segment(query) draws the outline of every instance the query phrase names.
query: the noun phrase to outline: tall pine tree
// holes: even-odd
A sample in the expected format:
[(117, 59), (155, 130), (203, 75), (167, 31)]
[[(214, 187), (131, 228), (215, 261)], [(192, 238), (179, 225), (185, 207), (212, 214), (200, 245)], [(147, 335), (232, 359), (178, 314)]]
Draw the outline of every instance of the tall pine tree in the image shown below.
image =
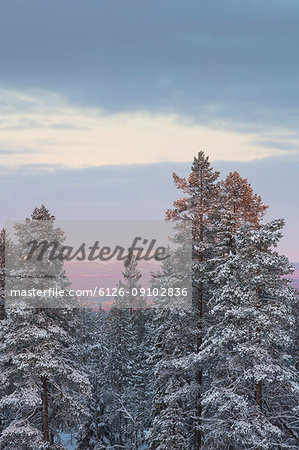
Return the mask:
[[(76, 345), (77, 316), (76, 309), (62, 308), (55, 308), (56, 298), (48, 298), (46, 303), (42, 302), (39, 308), (30, 303), (32, 299), (21, 297), (18, 304), (8, 309), (1, 342), (1, 372), (5, 387), (5, 392), (1, 399), (0, 406), (5, 412), (6, 419), (0, 438), (0, 446), (4, 449), (15, 448), (22, 449), (61, 448), (59, 434), (60, 429), (70, 429), (77, 424), (86, 409), (86, 396), (89, 392), (89, 382), (87, 376), (81, 369), (75, 359), (74, 349)], [(35, 209), (30, 219), (26, 219), (25, 224), (16, 224), (16, 235), (18, 239), (16, 246), (18, 260), (10, 275), (21, 273), (29, 278), (32, 287), (43, 289), (54, 287), (66, 291), (66, 302), (76, 305), (75, 299), (69, 298), (67, 294), (69, 283), (64, 273), (62, 260), (49, 261), (49, 251), (38, 266), (30, 261), (27, 266), (24, 257), (25, 247), (28, 241), (35, 239), (39, 242), (43, 240), (63, 242), (64, 238), (62, 231), (54, 228), (54, 218), (43, 205)], [(51, 277), (41, 276), (39, 271), (40, 267), (47, 267)]]
[[(176, 174), (173, 174), (174, 181), (178, 189), (182, 190), (186, 196), (174, 202), (174, 208), (166, 212), (166, 216), (167, 220), (182, 220), (190, 223), (192, 230), (193, 290), (194, 288), (194, 306), (197, 316), (197, 339), (195, 352), (199, 353), (203, 340), (205, 326), (206, 304), (210, 296), (211, 282), (211, 270), (213, 270), (215, 257), (218, 253), (217, 246), (221, 229), (221, 216), (222, 208), (220, 192), (219, 172), (213, 170), (208, 158), (203, 152), (199, 152), (197, 157), (195, 157), (188, 179), (178, 177)], [(202, 441), (201, 422), (202, 409), (201, 400), (201, 393), (203, 381), (203, 371), (201, 366), (196, 371), (196, 380), (198, 387), (196, 413), (197, 418), (195, 422), (195, 448), (199, 449)]]

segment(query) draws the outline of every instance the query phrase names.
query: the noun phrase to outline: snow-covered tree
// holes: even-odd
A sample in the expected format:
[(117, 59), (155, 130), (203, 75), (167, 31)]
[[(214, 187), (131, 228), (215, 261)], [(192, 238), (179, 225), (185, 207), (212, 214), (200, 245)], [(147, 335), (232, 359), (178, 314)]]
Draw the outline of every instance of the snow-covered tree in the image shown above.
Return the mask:
[[(89, 392), (89, 380), (74, 358), (77, 335), (77, 308), (70, 309), (70, 304), (76, 307), (76, 301), (66, 294), (65, 299), (67, 307), (63, 308), (63, 303), (57, 303), (54, 296), (41, 301), (36, 308), (31, 298), (14, 299), (8, 310), (1, 341), (1, 378), (6, 391), (1, 399), (0, 406), (6, 417), (0, 438), (0, 447), (4, 449), (17, 448), (21, 450), (33, 449), (60, 448), (59, 433), (60, 428), (69, 429), (79, 422), (86, 409), (85, 397)], [(28, 254), (26, 247), (31, 239), (36, 239), (39, 243), (43, 240), (64, 242), (62, 230), (54, 228), (54, 219), (44, 205), (35, 209), (30, 219), (26, 219), (25, 224), (16, 224), (16, 234), (18, 241), (15, 248), (17, 257), (14, 269), (9, 267), (11, 277), (22, 273), (22, 280), (30, 280), (30, 286), (44, 289), (56, 287), (67, 292), (69, 284), (63, 269), (63, 260), (50, 261), (47, 252), (39, 265), (30, 260), (27, 265), (24, 256)], [(14, 278), (16, 285), (20, 286), (20, 278)]]
[(0, 233), (0, 320), (4, 320), (5, 316), (5, 248), (6, 234), (5, 229), (2, 229)]
[[(155, 300), (155, 304), (151, 313), (152, 319), (148, 327), (149, 339), (149, 361), (152, 367), (150, 382), (152, 401), (152, 419), (150, 428), (147, 434), (147, 441), (150, 449), (169, 450), (174, 449), (191, 449), (194, 441), (193, 434), (193, 421), (197, 388), (194, 378), (194, 368), (190, 368), (190, 362), (188, 358), (194, 351), (194, 342), (197, 333), (196, 320), (192, 306), (192, 298), (187, 300), (183, 296), (183, 292), (191, 287), (191, 270), (192, 266), (190, 238), (186, 242), (186, 238), (177, 225), (173, 242), (180, 243), (176, 248), (168, 251), (168, 258), (163, 261), (160, 273), (153, 274), (152, 285), (160, 294)], [(190, 298), (193, 294), (190, 289)], [(178, 295), (174, 295), (177, 289)]]
[(287, 258), (278, 254), (273, 248), (281, 238), (282, 220), (277, 220), (258, 228), (250, 226), (243, 226), (234, 234), (235, 250), (222, 265), (217, 267), (215, 276), (217, 288), (210, 302), (210, 312), (211, 324), (201, 350), (200, 356), (208, 370), (209, 382), (208, 388), (203, 393), (203, 419), (204, 439), (203, 448), (218, 449), (263, 449), (298, 448), (298, 400), (299, 390), (290, 353), (294, 335), (294, 317), (292, 313), (295, 299), (294, 292), (285, 276), (293, 270)]
[(133, 254), (129, 263), (122, 272), (123, 280), (120, 280), (118, 285), (119, 289), (123, 290), (123, 297), (121, 301), (125, 308), (129, 308), (131, 317), (134, 311), (139, 311), (145, 307), (145, 300), (140, 294), (140, 288), (142, 287), (140, 281), (142, 275), (138, 267), (138, 263), (135, 259)]
[(143, 431), (148, 415), (146, 404), (146, 386), (145, 347), (144, 340), (146, 317), (146, 313), (143, 309), (144, 301), (142, 297), (134, 294), (139, 293), (141, 273), (138, 269), (136, 261), (132, 258), (129, 265), (122, 271), (123, 277), (118, 284), (118, 290), (120, 294), (115, 300), (114, 304), (105, 319), (103, 335), (107, 352), (105, 364), (105, 381), (104, 394), (105, 410), (102, 418), (105, 430), (110, 429), (110, 434), (106, 433), (106, 438), (110, 438), (110, 445), (126, 446), (137, 449), (143, 438)]
[[(219, 177), (219, 172), (213, 170), (208, 158), (203, 152), (199, 152), (197, 157), (195, 157), (188, 179), (178, 177), (176, 174), (173, 174), (174, 181), (178, 189), (181, 189), (186, 196), (174, 202), (174, 208), (166, 212), (166, 220), (185, 221), (189, 223), (192, 229), (193, 291), (193, 301), (197, 316), (197, 335), (194, 352), (199, 353), (205, 331), (206, 304), (210, 296), (212, 276), (210, 271), (214, 270), (215, 261), (215, 257), (219, 254), (222, 240), (222, 223), (223, 207), (220, 188)], [(202, 367), (198, 367), (195, 374), (196, 380), (198, 387), (196, 413), (197, 418), (195, 422), (195, 448), (199, 449), (201, 445), (201, 394), (203, 379), (203, 372)]]
[(110, 443), (109, 438), (110, 431), (109, 424), (105, 424), (104, 418), (106, 405), (105, 400), (106, 395), (105, 390), (106, 385), (105, 378), (106, 350), (103, 333), (104, 319), (104, 314), (100, 306), (99, 311), (94, 311), (87, 309), (82, 312), (82, 318), (80, 334), (81, 336), (81, 345), (78, 346), (78, 356), (89, 377), (91, 388), (91, 393), (88, 400), (88, 407), (89, 413), (85, 422), (80, 428), (77, 440), (77, 449), (103, 449)]
[(152, 312), (152, 319), (150, 332), (151, 338), (151, 347), (149, 351), (149, 361), (152, 366), (150, 383), (152, 396), (152, 419), (150, 428), (147, 434), (148, 449), (170, 450), (174, 448), (184, 450), (192, 448), (192, 433), (193, 429), (191, 417), (194, 413), (194, 399), (196, 388), (193, 378), (193, 372), (188, 370), (185, 366), (183, 360), (193, 349), (190, 337), (192, 318), (190, 311), (173, 307), (157, 307)]
[[(5, 229), (2, 229), (0, 235), (0, 342), (2, 341), (3, 337), (5, 318), (6, 320), (5, 307), (5, 244), (6, 236)], [(4, 411), (0, 411), (0, 434), (4, 425), (5, 417)], [(5, 391), (5, 383), (3, 383), (0, 388), (0, 399), (4, 395)]]
[(130, 316), (129, 309), (114, 306), (109, 312), (105, 320), (104, 331), (104, 337), (107, 348), (107, 357), (104, 370), (105, 382), (105, 394), (106, 406), (103, 420), (109, 428), (110, 440), (111, 445), (117, 444), (123, 446), (126, 440), (125, 431), (126, 425), (124, 415), (122, 410), (122, 406), (125, 401), (129, 383), (130, 363), (130, 349), (132, 340), (131, 337)]

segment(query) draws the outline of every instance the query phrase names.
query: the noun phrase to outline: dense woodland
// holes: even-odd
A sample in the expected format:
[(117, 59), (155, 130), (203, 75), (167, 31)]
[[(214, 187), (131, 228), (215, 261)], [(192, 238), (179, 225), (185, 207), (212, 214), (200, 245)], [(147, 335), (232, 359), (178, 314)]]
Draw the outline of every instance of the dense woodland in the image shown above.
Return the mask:
[[(180, 299), (156, 299), (154, 307), (145, 309), (141, 300), (132, 306), (127, 297), (119, 298), (109, 311), (74, 308), (22, 308), (22, 298), (16, 308), (5, 308), (4, 300), (5, 278), (5, 247), (10, 239), (3, 230), (0, 236), (1, 289), (0, 332), (0, 449), (65, 449), (62, 436), (73, 434), (76, 449), (224, 450), (299, 449), (298, 329), (296, 325), (296, 293), (287, 277), (294, 269), (287, 258), (277, 253), (275, 248), (282, 236), (284, 221), (280, 218), (267, 224), (264, 217), (267, 207), (248, 181), (233, 171), (224, 179), (214, 170), (205, 154), (201, 152), (195, 157), (188, 179), (173, 174), (173, 180), (181, 196), (166, 213), (166, 220), (192, 226), (192, 305), (188, 308), (180, 308)], [(39, 240), (37, 222), (47, 223), (47, 237), (55, 235), (55, 219), (43, 205), (35, 209), (26, 223)], [(124, 270), (120, 286), (139, 286), (142, 280), (137, 261), (133, 261)], [(168, 263), (166, 259), (159, 275), (153, 278), (153, 285), (171, 285)], [(70, 285), (61, 263), (55, 261), (56, 284), (63, 289)], [(28, 230), (20, 223), (16, 231), (21, 246)], [(22, 258), (17, 269), (22, 270)]]

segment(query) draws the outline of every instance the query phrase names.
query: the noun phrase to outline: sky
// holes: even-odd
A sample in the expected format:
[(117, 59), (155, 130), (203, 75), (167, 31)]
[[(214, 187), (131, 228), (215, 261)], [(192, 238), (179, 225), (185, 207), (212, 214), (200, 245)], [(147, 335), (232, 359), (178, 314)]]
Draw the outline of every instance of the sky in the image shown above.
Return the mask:
[(299, 215), (297, 206), (299, 157), (299, 47), (299, 3), (295, 0), (264, 0), (245, 2), (229, 0), (150, 0), (1, 0), (0, 7), (0, 151), (1, 220), (25, 218), (37, 206), (43, 203), (60, 219), (139, 219), (161, 218), (179, 193), (174, 189), (171, 174), (187, 175), (194, 155), (201, 149), (209, 155), (214, 167), (224, 176), (232, 170), (239, 170), (270, 207), (266, 219), (286, 217), (286, 228), (280, 249), (294, 261), (299, 261), (299, 247), (296, 232)]

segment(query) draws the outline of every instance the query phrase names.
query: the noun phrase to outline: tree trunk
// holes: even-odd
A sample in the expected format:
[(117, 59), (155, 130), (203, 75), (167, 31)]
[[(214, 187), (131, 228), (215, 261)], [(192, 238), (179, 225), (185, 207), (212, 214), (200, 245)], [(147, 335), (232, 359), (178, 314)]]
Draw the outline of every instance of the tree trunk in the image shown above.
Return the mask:
[[(198, 289), (198, 301), (197, 305), (198, 309), (198, 327), (197, 348), (197, 353), (199, 353), (202, 342), (202, 330), (203, 296), (203, 288), (202, 283)], [(198, 370), (196, 374), (196, 381), (198, 390), (197, 403), (197, 424), (200, 428), (201, 424), (201, 417), (202, 413), (201, 400), (201, 394), (200, 389), (201, 391), (202, 377), (202, 371)], [(201, 447), (201, 430), (196, 430), (195, 438), (196, 444), (196, 450), (199, 450)]]
[[(197, 353), (199, 353), (202, 343), (202, 329), (203, 307), (203, 284), (202, 282), (199, 284), (198, 291), (197, 307), (198, 311), (198, 326), (197, 349)], [(198, 390), (196, 411), (197, 413), (197, 427), (199, 428), (201, 425), (202, 408), (201, 401), (202, 372), (201, 369), (196, 372), (196, 381)], [(204, 226), (203, 203), (203, 172), (201, 168), (200, 178), (201, 180), (201, 192), (200, 205), (199, 228), (199, 238), (200, 242), (203, 242), (204, 234)], [(195, 434), (195, 444), (196, 450), (198, 450), (201, 448), (202, 434), (200, 429), (196, 429)], [(198, 264), (201, 265), (203, 261), (204, 257), (203, 253), (201, 251), (198, 257)]]
[[(96, 441), (98, 441), (99, 437), (99, 428), (98, 411), (96, 407), (95, 414), (95, 427)], [(98, 382), (96, 378), (95, 385), (95, 397), (97, 400), (98, 396)]]
[(1, 304), (0, 307), (0, 320), (4, 320), (5, 316), (5, 309), (4, 304)]
[[(260, 411), (262, 410), (262, 382), (261, 380), (256, 384), (255, 395), (256, 399), (256, 403)], [(257, 308), (259, 311), (260, 307), (260, 303), (261, 293), (260, 288), (257, 288)], [(257, 339), (259, 346), (261, 343), (261, 337), (260, 335), (261, 331), (260, 327), (257, 327)]]
[(262, 381), (259, 381), (256, 385), (256, 393), (255, 391), (256, 397), (256, 403), (260, 411), (262, 410)]
[(48, 411), (48, 385), (46, 377), (42, 377), (41, 379), (42, 383), (42, 428), (44, 440), (47, 442), (49, 441), (49, 432)]

